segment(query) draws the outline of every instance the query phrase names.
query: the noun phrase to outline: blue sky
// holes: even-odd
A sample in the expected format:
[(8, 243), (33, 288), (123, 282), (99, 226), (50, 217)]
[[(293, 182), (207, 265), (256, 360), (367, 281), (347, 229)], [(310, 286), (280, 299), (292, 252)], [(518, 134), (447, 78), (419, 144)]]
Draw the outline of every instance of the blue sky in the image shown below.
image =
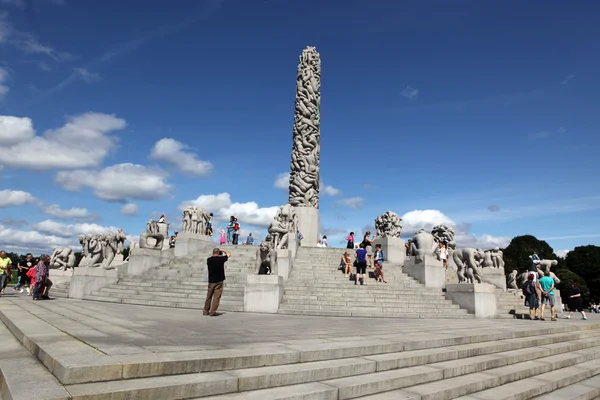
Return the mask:
[(441, 222), (456, 226), (458, 246), (504, 246), (511, 237), (528, 233), (547, 240), (555, 250), (567, 250), (579, 245), (600, 244), (600, 192), (598, 185), (600, 138), (599, 102), (600, 30), (596, 20), (600, 7), (596, 2), (522, 1), (296, 1), (213, 0), (143, 1), (0, 0), (0, 149), (0, 247), (21, 251), (76, 243), (76, 234), (123, 227), (132, 237), (141, 233), (148, 219), (163, 213), (177, 226), (181, 205), (194, 201), (219, 215), (238, 214), (244, 230), (263, 236), (273, 209), (287, 201), (287, 191), (276, 187), (277, 177), (289, 171), (297, 58), (306, 45), (316, 46), (322, 57), (321, 164), (321, 229), (338, 243), (349, 230), (360, 232), (387, 209), (404, 216), (404, 234)]

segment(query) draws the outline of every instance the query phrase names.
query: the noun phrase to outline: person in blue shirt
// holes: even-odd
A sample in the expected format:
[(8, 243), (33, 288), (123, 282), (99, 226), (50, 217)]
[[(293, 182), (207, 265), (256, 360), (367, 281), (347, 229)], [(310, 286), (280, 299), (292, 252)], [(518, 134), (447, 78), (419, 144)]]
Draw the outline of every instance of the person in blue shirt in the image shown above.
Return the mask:
[(253, 239), (252, 233), (249, 233), (246, 240), (246, 245), (253, 245), (254, 241), (254, 237)]
[(549, 305), (551, 309), (551, 320), (556, 322), (555, 303), (554, 292), (555, 284), (554, 279), (550, 275), (550, 271), (545, 271), (544, 276), (539, 279), (539, 285), (541, 292), (542, 303), (540, 316), (541, 321), (544, 321), (544, 314), (545, 306)]
[(359, 275), (363, 276), (362, 277), (361, 285), (366, 285), (366, 280), (367, 258), (367, 251), (365, 248), (364, 243), (361, 243), (359, 247), (356, 251), (356, 268), (355, 285), (357, 285), (359, 280)]

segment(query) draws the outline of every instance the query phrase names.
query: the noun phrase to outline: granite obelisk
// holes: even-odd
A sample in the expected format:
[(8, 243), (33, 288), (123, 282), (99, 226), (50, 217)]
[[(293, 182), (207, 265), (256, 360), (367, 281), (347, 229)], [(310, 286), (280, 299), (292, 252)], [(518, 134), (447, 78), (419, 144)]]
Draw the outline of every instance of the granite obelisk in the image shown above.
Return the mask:
[(320, 56), (315, 47), (306, 47), (300, 56), (298, 65), (293, 132), (293, 145), (291, 159), (291, 165), (288, 203), (295, 208), (298, 219), (298, 229), (303, 236), (302, 246), (316, 246), (319, 239), (320, 222), (319, 213), (320, 153), (320, 105), (321, 61)]

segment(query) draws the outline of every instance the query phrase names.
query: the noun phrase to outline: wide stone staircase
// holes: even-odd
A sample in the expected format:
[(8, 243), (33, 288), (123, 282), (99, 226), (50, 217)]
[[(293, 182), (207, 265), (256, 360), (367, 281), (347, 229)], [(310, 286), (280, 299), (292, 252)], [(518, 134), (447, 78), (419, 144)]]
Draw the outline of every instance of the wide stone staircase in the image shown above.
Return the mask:
[(68, 281), (62, 281), (64, 282), (57, 283), (53, 285), (49, 293), (50, 297), (68, 298), (69, 296), (70, 282)]
[[(47, 325), (13, 306), (0, 309), (0, 333), (3, 338), (0, 355), (0, 391), (4, 399), (69, 400), (146, 399), (174, 400), (179, 399), (244, 400), (337, 400), (358, 398), (372, 400), (512, 400), (541, 399), (546, 400), (595, 399), (600, 396), (600, 322), (561, 323), (516, 321), (494, 327), (450, 330), (436, 337), (415, 331), (412, 335), (388, 334), (377, 337), (365, 321), (365, 336), (349, 341), (307, 341), (282, 347), (260, 344), (254, 347), (155, 354), (127, 354), (114, 357), (98, 352), (59, 330), (48, 331)], [(53, 332), (50, 341), (41, 332)], [(47, 319), (49, 311), (40, 313)]]
[(388, 262), (384, 264), (384, 272), (387, 283), (379, 283), (374, 279), (372, 270), (368, 270), (370, 277), (365, 286), (357, 285), (338, 270), (341, 256), (347, 249), (329, 248), (314, 248), (300, 247), (288, 280), (285, 286), (285, 291), (278, 313), (287, 314), (333, 316), (381, 317), (418, 318), (473, 318), (464, 310), (446, 299), (441, 289), (430, 289), (402, 272), (402, 268)]
[[(142, 276), (126, 277), (120, 278), (118, 282), (103, 288), (83, 298), (89, 300), (129, 304), (198, 309), (203, 308), (207, 289), (208, 275), (206, 263), (206, 258), (211, 255), (208, 249), (204, 254), (192, 257), (173, 259), (166, 264), (149, 270)], [(257, 246), (219, 246), (231, 252), (232, 256), (225, 265), (226, 278), (224, 291), (221, 300), (219, 311), (243, 311), (244, 303), (244, 290), (246, 283), (246, 276), (255, 272)]]

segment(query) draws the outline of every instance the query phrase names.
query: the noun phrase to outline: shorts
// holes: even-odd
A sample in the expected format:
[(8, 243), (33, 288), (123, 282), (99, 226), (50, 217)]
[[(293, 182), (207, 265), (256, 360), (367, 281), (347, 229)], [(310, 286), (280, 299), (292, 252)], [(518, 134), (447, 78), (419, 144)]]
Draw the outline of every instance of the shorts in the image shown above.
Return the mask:
[(367, 263), (364, 261), (359, 261), (356, 266), (356, 274), (366, 274)]
[(573, 298), (575, 299), (571, 299), (570, 310), (571, 311), (583, 312), (582, 302), (581, 298)]
[(554, 307), (555, 305), (555, 299), (554, 295), (542, 294), (542, 304), (552, 306), (550, 307)]

